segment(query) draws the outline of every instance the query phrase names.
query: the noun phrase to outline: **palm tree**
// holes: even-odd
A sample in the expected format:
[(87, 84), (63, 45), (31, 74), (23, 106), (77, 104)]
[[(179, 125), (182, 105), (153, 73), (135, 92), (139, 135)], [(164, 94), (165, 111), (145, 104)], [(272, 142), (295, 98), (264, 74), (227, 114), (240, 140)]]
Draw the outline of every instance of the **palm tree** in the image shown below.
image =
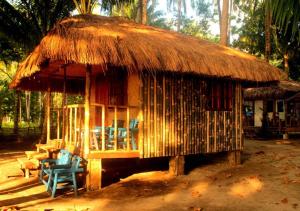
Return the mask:
[(288, 0), (284, 1), (274, 0), (270, 1), (271, 0), (268, 1), (271, 12), (272, 17), (274, 22), (274, 25), (279, 29), (280, 33), (284, 35), (283, 42), (282, 40), (283, 56), (283, 60), (284, 70), (288, 75), (289, 73), (289, 63), (288, 65), (289, 55), (288, 53), (289, 49), (289, 43), (298, 42), (299, 44), (300, 40), (300, 2), (296, 0)]
[(268, 2), (272, 12), (272, 16), (274, 20), (276, 26), (280, 28), (285, 33), (287, 33), (288, 29), (291, 28), (292, 36), (292, 38), (296, 36), (298, 36), (298, 40), (300, 40), (300, 2), (297, 0), (284, 0), (286, 1), (278, 0), (273, 0)]
[(170, 10), (171, 7), (175, 8), (177, 5), (177, 31), (180, 31), (182, 20), (182, 9), (185, 14), (186, 12), (186, 0), (167, 0), (167, 6)]
[(229, 0), (223, 0), (222, 11), (221, 15), (220, 28), (220, 44), (223, 45), (227, 46), (228, 44), (228, 31), (229, 13)]
[(270, 0), (265, 0), (265, 59), (268, 63), (270, 57), (271, 51), (271, 32), (270, 32), (272, 21), (271, 15)]
[(147, 6), (148, 0), (139, 0), (140, 2), (141, 19), (140, 23), (145, 24), (147, 23)]

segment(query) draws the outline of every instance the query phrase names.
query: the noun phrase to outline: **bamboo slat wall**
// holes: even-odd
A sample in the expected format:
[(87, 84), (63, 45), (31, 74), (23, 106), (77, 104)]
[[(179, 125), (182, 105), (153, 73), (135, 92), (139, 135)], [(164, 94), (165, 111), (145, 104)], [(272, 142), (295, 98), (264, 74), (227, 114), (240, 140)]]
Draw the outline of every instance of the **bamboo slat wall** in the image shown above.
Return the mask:
[[(143, 102), (142, 106), (144, 119), (142, 128), (143, 132), (143, 144), (142, 153), (144, 158), (193, 154), (208, 153), (243, 149), (242, 116), (242, 91), (240, 83), (233, 81), (233, 88), (232, 111), (208, 111), (206, 107), (207, 89), (207, 80), (199, 77), (183, 76), (173, 74), (167, 75), (155, 75), (147, 74), (142, 76), (143, 86), (142, 90)], [(215, 83), (219, 83), (216, 79)]]

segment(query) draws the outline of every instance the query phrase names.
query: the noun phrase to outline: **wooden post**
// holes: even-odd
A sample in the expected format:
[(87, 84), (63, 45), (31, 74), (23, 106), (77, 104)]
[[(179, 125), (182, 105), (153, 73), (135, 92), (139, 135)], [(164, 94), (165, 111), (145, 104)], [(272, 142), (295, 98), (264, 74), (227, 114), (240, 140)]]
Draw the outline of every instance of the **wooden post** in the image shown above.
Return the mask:
[(117, 118), (117, 106), (115, 106), (114, 109), (114, 150), (117, 151), (117, 137), (118, 133)]
[(240, 150), (236, 150), (234, 151), (229, 151), (228, 154), (228, 161), (230, 166), (236, 166), (241, 164), (241, 152)]
[[(130, 129), (129, 131), (130, 123), (130, 109), (131, 108), (127, 107), (126, 114), (126, 132), (127, 138), (126, 136), (127, 142), (127, 151), (130, 151)], [(132, 139), (134, 138), (132, 137), (131, 137)]]
[(102, 122), (101, 127), (102, 125), (101, 129), (101, 133), (102, 147), (102, 151), (106, 150), (105, 149), (105, 107), (103, 104), (101, 107), (101, 124)]
[(102, 159), (88, 159), (87, 170), (88, 172), (86, 180), (87, 186), (87, 190), (92, 191), (101, 189), (102, 182)]
[(169, 172), (170, 174), (175, 176), (184, 175), (185, 158), (186, 157), (182, 156), (176, 155), (178, 156), (171, 157), (169, 161)]
[(66, 114), (65, 107), (67, 103), (66, 100), (66, 67), (63, 68), (64, 72), (64, 79), (63, 90), (63, 94), (62, 99), (63, 97), (62, 104), (62, 142), (61, 147), (64, 147), (65, 145), (65, 140), (66, 128), (65, 124), (66, 124), (65, 120), (66, 122)]
[(46, 107), (47, 111), (46, 109), (47, 121), (47, 132), (46, 141), (47, 139), (46, 143), (49, 144), (50, 138), (50, 117), (51, 97), (51, 90), (50, 86), (48, 86), (47, 95), (47, 109)]
[(88, 64), (86, 68), (86, 72), (85, 91), (85, 103), (84, 107), (85, 111), (84, 124), (84, 156), (87, 157), (88, 153), (89, 155), (90, 147), (90, 96), (91, 80), (90, 82), (91, 76), (91, 66), (89, 65)]
[(57, 139), (60, 139), (60, 111), (58, 107), (57, 112)]

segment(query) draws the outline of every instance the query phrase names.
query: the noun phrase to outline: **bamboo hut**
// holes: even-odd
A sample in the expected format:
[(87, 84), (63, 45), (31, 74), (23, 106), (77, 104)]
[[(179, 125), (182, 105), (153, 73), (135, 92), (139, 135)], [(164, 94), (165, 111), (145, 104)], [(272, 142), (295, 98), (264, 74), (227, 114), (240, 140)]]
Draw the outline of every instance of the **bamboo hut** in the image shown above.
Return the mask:
[(267, 132), (274, 133), (285, 134), (285, 137), (288, 137), (288, 133), (295, 132), (300, 132), (300, 83), (298, 82), (286, 80), (282, 80), (279, 84), (267, 87), (251, 88), (245, 89), (244, 94), (244, 128), (245, 134), (251, 136), (256, 135), (260, 131), (263, 126)]
[(213, 43), (165, 30), (139, 24), (123, 18), (91, 15), (79, 15), (62, 20), (44, 37), (40, 43), (20, 66), (10, 87), (18, 89), (84, 94), (85, 104), (69, 105), (65, 103), (61, 119), (57, 122), (62, 122), (60, 138), (66, 143), (73, 143), (88, 162), (87, 189), (95, 189), (101, 187), (101, 163), (102, 159), (121, 158), (144, 158), (170, 157), (170, 168), (177, 174), (182, 173), (184, 156), (194, 154), (214, 153), (227, 151), (233, 160), (238, 159), (243, 146), (242, 111), (242, 86), (273, 83), (280, 79), (280, 71), (266, 63), (242, 52)]

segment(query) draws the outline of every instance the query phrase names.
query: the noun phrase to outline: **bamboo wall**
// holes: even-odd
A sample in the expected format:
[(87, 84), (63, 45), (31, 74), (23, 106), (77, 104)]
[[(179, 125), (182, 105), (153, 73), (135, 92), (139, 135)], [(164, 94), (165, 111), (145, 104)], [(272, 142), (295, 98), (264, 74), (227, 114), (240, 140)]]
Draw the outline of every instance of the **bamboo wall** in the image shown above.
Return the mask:
[[(231, 111), (208, 111), (206, 106), (207, 90), (207, 80), (200, 77), (192, 76), (184, 76), (176, 74), (155, 75), (145, 74), (141, 77), (143, 82), (142, 89), (142, 96), (143, 124), (142, 129), (143, 133), (142, 142), (142, 157), (146, 158), (168, 156), (208, 153), (237, 150), (243, 150), (242, 120), (242, 93), (241, 84), (237, 82), (233, 82), (233, 98)], [(214, 81), (218, 84), (218, 79)]]

